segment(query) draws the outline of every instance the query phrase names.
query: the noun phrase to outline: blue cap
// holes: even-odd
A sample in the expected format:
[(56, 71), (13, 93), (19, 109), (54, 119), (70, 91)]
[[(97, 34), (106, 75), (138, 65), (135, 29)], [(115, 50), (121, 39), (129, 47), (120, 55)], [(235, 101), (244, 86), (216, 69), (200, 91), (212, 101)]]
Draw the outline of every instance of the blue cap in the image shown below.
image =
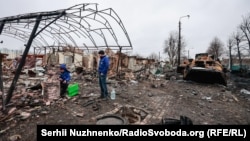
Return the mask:
[(66, 64), (61, 64), (60, 67), (62, 69), (66, 69)]

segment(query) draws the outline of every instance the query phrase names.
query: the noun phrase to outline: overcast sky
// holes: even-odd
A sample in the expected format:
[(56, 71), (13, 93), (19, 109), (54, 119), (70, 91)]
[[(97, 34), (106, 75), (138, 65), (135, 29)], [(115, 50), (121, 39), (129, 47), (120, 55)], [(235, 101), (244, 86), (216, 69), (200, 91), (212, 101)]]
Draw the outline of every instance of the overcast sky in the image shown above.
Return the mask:
[(242, 17), (250, 13), (250, 0), (1, 0), (0, 11), (0, 18), (10, 16), (35, 12), (50, 11), (67, 8), (82, 3), (98, 3), (100, 9), (112, 8), (120, 17), (128, 33), (132, 43), (133, 49), (133, 54), (136, 53), (140, 54), (146, 57), (152, 53), (161, 54), (159, 55), (164, 56), (163, 52), (164, 42), (168, 37), (170, 32), (174, 31), (178, 31), (178, 23), (181, 16), (190, 15), (190, 18), (181, 18), (182, 35), (183, 35), (187, 44), (186, 49), (190, 51), (190, 56), (193, 57), (195, 53), (205, 52), (214, 37), (218, 37), (226, 46), (226, 42), (231, 34), (236, 31), (237, 26), (241, 23)]

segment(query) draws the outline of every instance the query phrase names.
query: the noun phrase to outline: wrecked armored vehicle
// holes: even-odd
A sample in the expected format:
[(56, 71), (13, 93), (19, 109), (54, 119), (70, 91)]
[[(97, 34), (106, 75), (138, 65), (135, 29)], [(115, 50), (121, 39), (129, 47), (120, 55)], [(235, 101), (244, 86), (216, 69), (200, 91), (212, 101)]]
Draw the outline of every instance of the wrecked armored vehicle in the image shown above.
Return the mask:
[(183, 79), (185, 80), (189, 80), (201, 83), (214, 83), (221, 84), (226, 86), (227, 85), (226, 72), (225, 68), (222, 65), (219, 60), (215, 60), (213, 56), (208, 54), (209, 53), (198, 53), (200, 54), (196, 54), (195, 59), (189, 61), (189, 63), (186, 63), (186, 65), (183, 71)]

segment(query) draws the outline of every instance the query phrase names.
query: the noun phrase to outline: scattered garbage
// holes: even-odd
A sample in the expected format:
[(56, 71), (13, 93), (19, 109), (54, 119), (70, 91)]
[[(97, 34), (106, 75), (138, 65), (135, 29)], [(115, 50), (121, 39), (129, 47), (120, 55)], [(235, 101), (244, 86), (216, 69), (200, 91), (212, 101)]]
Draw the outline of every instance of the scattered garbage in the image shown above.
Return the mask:
[(250, 91), (249, 91), (245, 89), (241, 89), (240, 93), (243, 94), (250, 94)]
[(166, 118), (162, 119), (162, 124), (165, 125), (193, 125), (193, 124), (192, 120), (188, 117), (184, 116), (180, 116), (180, 119), (168, 118)]
[(115, 100), (116, 96), (116, 93), (114, 88), (112, 88), (111, 95), (111, 99), (114, 100)]
[(72, 97), (78, 94), (79, 92), (79, 84), (77, 83), (73, 83), (75, 84), (70, 84), (68, 87), (68, 96), (71, 97)]

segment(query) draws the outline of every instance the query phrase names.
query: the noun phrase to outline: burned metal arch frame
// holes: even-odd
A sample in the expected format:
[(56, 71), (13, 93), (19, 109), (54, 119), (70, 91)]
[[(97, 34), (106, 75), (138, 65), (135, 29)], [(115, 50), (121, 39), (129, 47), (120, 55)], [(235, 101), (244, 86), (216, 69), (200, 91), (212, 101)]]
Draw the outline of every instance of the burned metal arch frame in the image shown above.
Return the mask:
[[(5, 105), (7, 105), (10, 101), (18, 79), (25, 62), (26, 57), (31, 47), (36, 48), (51, 48), (51, 46), (63, 47), (64, 46), (71, 46), (87, 50), (98, 50), (101, 48), (109, 48), (113, 50), (119, 50), (120, 52), (123, 50), (132, 50), (132, 45), (129, 37), (124, 25), (121, 20), (117, 14), (114, 10), (110, 8), (102, 10), (98, 10), (97, 3), (86, 3), (73, 6), (69, 8), (55, 11), (31, 13), (13, 16), (8, 17), (0, 18), (0, 35), (11, 37), (24, 42), (25, 44), (25, 48), (22, 56), (21, 61), (17, 69), (11, 85), (8, 92), (6, 98), (4, 98), (4, 91), (2, 85), (0, 85), (0, 89), (3, 94), (3, 108), (5, 111)], [(3, 83), (2, 78), (2, 71), (0, 71), (0, 83)], [(113, 28), (114, 25), (120, 28)]]
[[(0, 28), (1, 35), (9, 36), (20, 40), (26, 42), (29, 38), (29, 36), (32, 31), (32, 27), (34, 27), (35, 21), (36, 16), (43, 15), (39, 25), (38, 30), (40, 30), (35, 36), (32, 43), (32, 47), (45, 47), (53, 44), (54, 45), (69, 44), (67, 45), (77, 46), (84, 49), (97, 49), (100, 47), (109, 47), (113, 49), (117, 49), (117, 47), (122, 47), (123, 49), (127, 49), (131, 50), (132, 46), (128, 35), (124, 26), (122, 22), (114, 10), (110, 9), (112, 8), (97, 11), (97, 4), (80, 4), (67, 9), (49, 12), (34, 13), (3, 18), (0, 18), (0, 23), (3, 29)], [(127, 41), (126, 45), (120, 43), (117, 37), (115, 29), (111, 25), (111, 20), (108, 20), (107, 16), (112, 18), (121, 28), (125, 36), (126, 37), (122, 39)], [(96, 27), (92, 23), (93, 20), (96, 24), (100, 23), (103, 27)], [(113, 39), (114, 44), (110, 44), (106, 39)], [(97, 41), (99, 42), (101, 41), (96, 39), (97, 35), (102, 42), (103, 40), (102, 44), (98, 44)], [(92, 8), (85, 8), (91, 5), (94, 5), (94, 9)], [(85, 38), (86, 42), (81, 39), (81, 38)], [(75, 41), (80, 41), (78, 43)], [(109, 34), (108, 36), (107, 31)]]

